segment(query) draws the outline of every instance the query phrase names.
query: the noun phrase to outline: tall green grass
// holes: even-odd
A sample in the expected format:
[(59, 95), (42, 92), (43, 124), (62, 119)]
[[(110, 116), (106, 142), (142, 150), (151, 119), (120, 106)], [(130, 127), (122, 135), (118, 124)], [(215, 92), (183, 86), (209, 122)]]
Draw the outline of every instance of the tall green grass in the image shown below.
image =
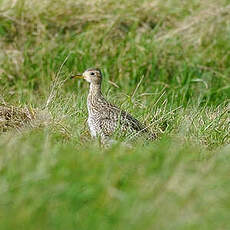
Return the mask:
[[(96, 0), (83, 1), (19, 0), (0, 0), (0, 105), (11, 105), (6, 108), (18, 108), (36, 115), (36, 119), (24, 127), (12, 128), (0, 134), (0, 229), (167, 229), (229, 229), (229, 191), (230, 185), (228, 178), (230, 131), (229, 105), (230, 93), (230, 43), (229, 36), (230, 6), (228, 0), (181, 1), (173, 0), (165, 1), (155, 0), (132, 1)], [(107, 99), (131, 113), (159, 136), (155, 142), (136, 141), (131, 147), (119, 142), (109, 148), (101, 148), (96, 140), (91, 139), (88, 131), (86, 101), (88, 86), (86, 82), (68, 80), (71, 74), (81, 72), (92, 66), (101, 67), (103, 74), (103, 91)], [(0, 126), (8, 122), (0, 116)]]

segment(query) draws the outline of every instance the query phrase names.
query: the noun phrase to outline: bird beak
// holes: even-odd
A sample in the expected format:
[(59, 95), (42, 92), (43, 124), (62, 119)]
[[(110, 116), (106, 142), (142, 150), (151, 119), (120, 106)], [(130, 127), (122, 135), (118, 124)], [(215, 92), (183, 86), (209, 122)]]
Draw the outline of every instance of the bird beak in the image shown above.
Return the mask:
[(70, 79), (75, 79), (76, 78), (80, 79), (84, 79), (84, 76), (81, 74), (76, 74), (78, 75), (71, 76)]

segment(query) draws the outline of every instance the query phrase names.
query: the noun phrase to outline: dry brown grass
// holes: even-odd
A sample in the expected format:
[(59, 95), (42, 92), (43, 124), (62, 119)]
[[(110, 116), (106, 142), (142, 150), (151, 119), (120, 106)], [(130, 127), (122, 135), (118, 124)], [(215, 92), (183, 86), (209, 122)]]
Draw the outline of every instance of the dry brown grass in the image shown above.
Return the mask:
[(48, 125), (51, 125), (52, 121), (52, 117), (49, 111), (45, 109), (46, 110), (41, 110), (37, 109), (27, 106), (22, 107), (12, 105), (2, 102), (0, 104), (0, 133), (14, 130), (18, 131), (22, 131), (23, 128), (35, 128)]
[(11, 105), (5, 104), (0, 104), (0, 132), (5, 132), (11, 129), (18, 129), (26, 125), (31, 124), (32, 121), (35, 120), (36, 116), (36, 110), (26, 107), (22, 108)]

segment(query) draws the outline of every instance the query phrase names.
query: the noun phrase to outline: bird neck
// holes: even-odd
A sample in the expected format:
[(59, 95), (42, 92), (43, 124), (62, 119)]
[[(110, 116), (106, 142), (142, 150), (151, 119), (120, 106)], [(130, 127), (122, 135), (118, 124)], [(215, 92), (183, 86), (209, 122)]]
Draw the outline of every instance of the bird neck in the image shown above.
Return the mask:
[(93, 83), (90, 84), (89, 95), (91, 97), (101, 97), (102, 96), (101, 89), (101, 84), (91, 84)]

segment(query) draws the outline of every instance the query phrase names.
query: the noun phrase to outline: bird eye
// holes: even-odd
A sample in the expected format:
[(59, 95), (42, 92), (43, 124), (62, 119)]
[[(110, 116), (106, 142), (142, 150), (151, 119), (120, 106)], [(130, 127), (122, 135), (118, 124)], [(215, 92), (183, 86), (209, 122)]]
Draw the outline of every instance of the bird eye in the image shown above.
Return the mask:
[(95, 73), (93, 72), (91, 72), (90, 75), (95, 75)]

